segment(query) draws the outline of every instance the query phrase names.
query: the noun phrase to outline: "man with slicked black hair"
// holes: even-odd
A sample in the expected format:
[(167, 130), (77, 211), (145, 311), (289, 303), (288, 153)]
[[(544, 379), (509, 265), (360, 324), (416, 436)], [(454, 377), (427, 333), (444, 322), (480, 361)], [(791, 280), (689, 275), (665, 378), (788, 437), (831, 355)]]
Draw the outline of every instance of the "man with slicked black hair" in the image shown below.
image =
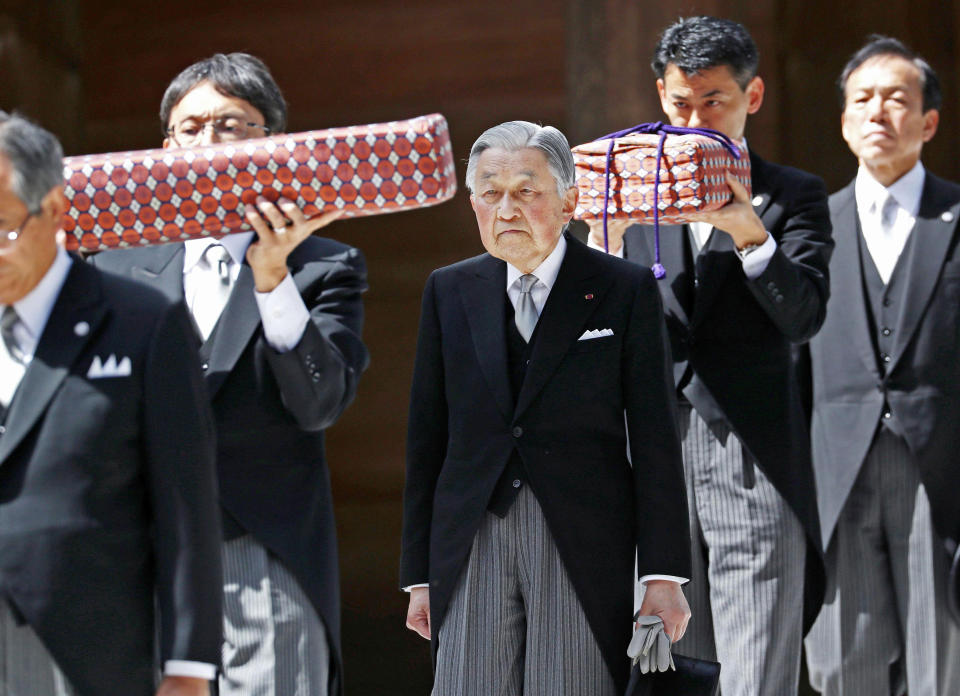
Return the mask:
[[(134, 277), (186, 302), (192, 313), (217, 428), (217, 458), (224, 532), (224, 644), (219, 696), (328, 696), (342, 693), (339, 591), (336, 533), (323, 433), (351, 402), (369, 357), (360, 337), (363, 312), (360, 295), (366, 288), (365, 262), (360, 250), (313, 234), (338, 216), (330, 213), (307, 219), (294, 202), (281, 197), (275, 204), (260, 196), (243, 211), (251, 230), (219, 239), (201, 238), (174, 244), (104, 253), (93, 258), (95, 265)], [(193, 147), (265, 136), (285, 129), (286, 104), (265, 63), (245, 53), (216, 54), (185, 69), (171, 83), (162, 99), (161, 122), (165, 147)]]
[(942, 99), (937, 76), (926, 62), (897, 39), (874, 35), (850, 58), (840, 77), (842, 135), (860, 164), (855, 180), (829, 198), (837, 248), (830, 263), (833, 288), (823, 329), (809, 344), (813, 389), (811, 437), (828, 574), (826, 600), (805, 645), (812, 686), (824, 694), (909, 694), (913, 696), (943, 696), (960, 694), (960, 617), (950, 618), (948, 592), (957, 592), (957, 567), (960, 562), (960, 506), (956, 505), (960, 481), (960, 310), (960, 186), (927, 172), (921, 161), (922, 148), (936, 133)]
[[(828, 293), (827, 264), (832, 245), (824, 184), (817, 176), (762, 160), (751, 148), (752, 195), (730, 176), (734, 199), (719, 211), (700, 215), (688, 224), (661, 227), (661, 260), (668, 275), (657, 282), (664, 301), (675, 370), (693, 546), (693, 577), (685, 588), (694, 618), (677, 652), (722, 662), (721, 683), (724, 696), (797, 693), (802, 640), (822, 601), (823, 565), (807, 427), (791, 356), (791, 344), (814, 336), (823, 321)], [(765, 85), (757, 73), (759, 55), (755, 43), (743, 26), (727, 19), (700, 16), (681, 19), (664, 31), (651, 60), (663, 109), (673, 125), (718, 130), (745, 147), (744, 132), (748, 116), (761, 108)], [(609, 251), (648, 267), (655, 263), (654, 236), (649, 228), (610, 223)], [(592, 225), (591, 244), (603, 248), (602, 225)]]

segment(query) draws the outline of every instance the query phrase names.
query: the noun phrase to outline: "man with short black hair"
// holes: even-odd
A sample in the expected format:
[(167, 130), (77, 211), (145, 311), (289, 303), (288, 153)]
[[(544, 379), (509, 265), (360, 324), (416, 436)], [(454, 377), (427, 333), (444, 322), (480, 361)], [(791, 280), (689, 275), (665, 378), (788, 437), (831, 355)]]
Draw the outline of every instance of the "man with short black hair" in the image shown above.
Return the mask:
[[(222, 583), (212, 422), (185, 307), (153, 290), (86, 265), (57, 246), (57, 235), (68, 203), (63, 194), (62, 149), (53, 135), (23, 119), (0, 112), (0, 455), (0, 694), (39, 696), (206, 696), (220, 660)], [(155, 659), (160, 656), (164, 677), (157, 689)]]
[[(206, 238), (155, 247), (104, 253), (93, 259), (97, 265), (127, 274), (187, 301), (203, 344), (200, 350), (217, 425), (219, 474), (224, 527), (225, 621), (221, 696), (272, 694), (279, 696), (322, 696), (342, 693), (338, 567), (335, 529), (323, 430), (333, 424), (355, 395), (358, 380), (369, 359), (361, 338), (362, 313), (361, 294), (367, 287), (364, 261), (360, 250), (312, 234), (337, 217), (337, 211), (308, 219), (294, 202), (281, 198), (274, 204), (260, 197), (242, 213), (253, 230), (214, 240)], [(287, 105), (264, 62), (245, 53), (219, 54), (188, 67), (168, 87), (161, 105), (161, 122), (165, 147), (196, 147), (283, 132)]]
[[(661, 260), (668, 276), (657, 282), (664, 301), (675, 368), (693, 544), (694, 574), (686, 588), (694, 619), (678, 652), (722, 662), (721, 683), (724, 696), (797, 693), (802, 639), (823, 599), (823, 567), (807, 428), (791, 358), (791, 344), (814, 336), (823, 321), (828, 293), (827, 263), (832, 245), (824, 182), (805, 172), (767, 162), (750, 149), (752, 196), (729, 174), (734, 200), (715, 212), (698, 214), (689, 224), (661, 227)], [(724, 19), (703, 16), (681, 19), (663, 31), (652, 60), (662, 107), (672, 125), (718, 130), (745, 148), (744, 132), (748, 116), (760, 110), (764, 95), (756, 45), (743, 25)], [(609, 225), (609, 251), (650, 268), (656, 258), (651, 230), (620, 221)], [(603, 249), (602, 224), (591, 225), (590, 244)]]
[(810, 343), (813, 390), (812, 442), (828, 574), (826, 602), (805, 644), (812, 685), (824, 694), (901, 694), (937, 696), (960, 693), (960, 629), (947, 612), (949, 562), (959, 562), (960, 518), (956, 492), (960, 489), (960, 315), (959, 186), (928, 173), (920, 160), (922, 148), (936, 133), (941, 102), (939, 80), (929, 64), (896, 39), (874, 35), (848, 60), (839, 80), (842, 135), (860, 164), (855, 180), (829, 199), (837, 249), (831, 261), (833, 289), (823, 330)]

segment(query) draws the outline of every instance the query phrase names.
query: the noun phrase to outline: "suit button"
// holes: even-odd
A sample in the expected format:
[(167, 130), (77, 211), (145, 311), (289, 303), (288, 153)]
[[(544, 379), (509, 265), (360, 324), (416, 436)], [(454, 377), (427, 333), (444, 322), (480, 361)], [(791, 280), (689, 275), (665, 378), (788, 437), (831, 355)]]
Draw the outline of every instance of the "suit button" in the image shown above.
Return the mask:
[(209, 368), (209, 364), (205, 362), (201, 364), (201, 368), (203, 371), (207, 371)]
[(768, 289), (773, 290), (776, 288), (776, 285), (774, 281), (770, 281), (767, 285)]
[(512, 431), (512, 435), (516, 438), (520, 438), (523, 434), (523, 429), (519, 426), (515, 426)]
[(892, 305), (892, 300), (889, 298), (884, 298), (882, 302), (883, 307), (888, 307)]
[(515, 479), (512, 483), (512, 486), (516, 489), (520, 488), (522, 484), (522, 483), (519, 479)]
[(891, 362), (891, 356), (885, 353), (881, 353), (880, 356), (883, 362), (887, 363)]
[(0, 435), (2, 435), (4, 434), (6, 430), (5, 426), (1, 425), (0, 426)]
[(776, 294), (775, 301), (778, 303), (782, 303), (784, 300), (784, 296), (780, 294), (778, 294), (777, 296)]
[(882, 415), (883, 419), (888, 420), (892, 418), (892, 413), (889, 411), (884, 411)]

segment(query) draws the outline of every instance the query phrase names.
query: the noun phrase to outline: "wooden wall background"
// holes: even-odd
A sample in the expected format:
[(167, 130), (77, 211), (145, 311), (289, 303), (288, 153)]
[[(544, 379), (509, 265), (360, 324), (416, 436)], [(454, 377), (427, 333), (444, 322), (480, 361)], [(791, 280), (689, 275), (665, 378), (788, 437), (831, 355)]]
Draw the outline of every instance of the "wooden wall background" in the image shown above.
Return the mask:
[[(946, 97), (938, 136), (928, 148), (924, 161), (937, 174), (960, 180), (957, 77), (960, 0), (932, 0), (879, 4), (862, 0), (842, 4), (820, 0), (688, 0), (674, 4), (641, 0), (462, 0), (458, 2), (372, 0), (241, 2), (171, 0), (161, 3), (102, 0), (0, 1), (0, 108), (20, 110), (60, 135), (68, 155), (158, 146), (161, 138), (156, 114), (165, 85), (183, 67), (215, 52), (250, 51), (267, 61), (290, 101), (290, 131), (395, 119), (439, 110), (448, 118), (461, 177), (471, 141), (487, 126), (516, 117), (559, 126), (577, 143), (660, 115), (648, 59), (659, 32), (678, 16), (705, 13), (744, 21), (758, 41), (767, 89), (765, 106), (747, 127), (751, 145), (768, 158), (819, 173), (834, 191), (853, 175), (856, 165), (839, 135), (839, 109), (833, 82), (847, 56), (873, 31), (898, 36), (921, 51), (940, 73)], [(407, 400), (421, 290), (431, 269), (482, 251), (464, 191), (454, 201), (433, 209), (334, 224), (327, 233), (365, 250), (370, 275), (365, 336), (373, 357), (356, 402), (329, 434), (329, 457), (338, 509), (348, 694), (427, 694), (430, 681), (428, 647), (403, 628), (405, 598), (396, 587)]]

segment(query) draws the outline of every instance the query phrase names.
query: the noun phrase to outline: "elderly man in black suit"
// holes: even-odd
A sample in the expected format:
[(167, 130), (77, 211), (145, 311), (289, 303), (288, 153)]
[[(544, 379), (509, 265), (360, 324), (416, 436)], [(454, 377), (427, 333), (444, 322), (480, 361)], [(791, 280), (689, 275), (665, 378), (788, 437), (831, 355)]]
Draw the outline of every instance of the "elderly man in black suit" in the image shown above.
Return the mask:
[[(56, 238), (67, 203), (62, 188), (62, 151), (54, 136), (21, 118), (0, 112), (0, 389), (0, 693), (50, 696), (121, 694), (132, 696), (199, 696), (207, 693), (221, 655), (221, 576), (212, 425), (185, 308), (140, 285), (91, 268), (58, 247)], [(155, 656), (163, 658), (164, 680), (155, 692)]]
[(690, 574), (686, 506), (660, 299), (651, 272), (596, 252), (563, 233), (576, 205), (572, 155), (565, 137), (556, 129), (515, 120), (489, 129), (473, 144), (466, 176), (485, 254), (433, 272), (425, 289), (411, 399), (400, 584), (411, 590), (407, 625), (433, 642), (436, 658), (435, 695), (611, 696), (623, 692), (627, 679), (635, 559), (648, 591), (641, 613), (661, 615), (668, 635), (679, 640), (690, 614), (678, 582)]
[[(723, 696), (797, 693), (802, 637), (811, 625), (823, 597), (823, 564), (807, 425), (791, 356), (791, 344), (809, 339), (824, 321), (828, 291), (827, 265), (832, 245), (825, 187), (820, 179), (804, 172), (765, 161), (749, 148), (753, 198), (730, 176), (735, 200), (718, 211), (702, 215), (690, 224), (661, 228), (661, 259), (668, 276), (660, 281), (674, 361), (692, 527), (694, 574), (687, 593), (695, 619), (680, 652), (721, 662)], [(715, 17), (693, 17), (677, 21), (662, 33), (652, 63), (663, 110), (673, 125), (715, 129), (743, 145), (747, 118), (762, 106), (765, 85), (757, 73), (759, 56), (755, 43), (743, 25)], [(651, 228), (611, 224), (608, 250), (649, 268), (656, 255)], [(591, 229), (591, 245), (603, 248), (602, 228)]]
[[(185, 299), (203, 343), (200, 352), (218, 433), (218, 467), (224, 527), (225, 637), (220, 695), (322, 696), (342, 693), (339, 592), (336, 534), (323, 431), (333, 424), (353, 398), (369, 357), (360, 337), (362, 321), (361, 293), (367, 288), (365, 264), (360, 250), (312, 234), (338, 215), (329, 213), (308, 220), (294, 202), (281, 198), (276, 205), (262, 198), (244, 211), (252, 232), (98, 255), (93, 262), (161, 289), (172, 298)], [(199, 146), (283, 132), (286, 118), (286, 103), (266, 66), (252, 55), (215, 55), (186, 68), (168, 87), (160, 108), (165, 147)]]
[(920, 160), (922, 148), (936, 133), (941, 102), (940, 81), (927, 63), (894, 38), (872, 37), (846, 64), (839, 81), (843, 102), (842, 135), (860, 164), (855, 180), (829, 199), (837, 249), (830, 264), (834, 285), (823, 329), (810, 344), (813, 385), (812, 443), (828, 572), (827, 600), (806, 645), (812, 685), (825, 694), (902, 694), (936, 696), (960, 693), (960, 626), (946, 612), (948, 568), (960, 540), (960, 459), (960, 231), (960, 186), (927, 173)]

